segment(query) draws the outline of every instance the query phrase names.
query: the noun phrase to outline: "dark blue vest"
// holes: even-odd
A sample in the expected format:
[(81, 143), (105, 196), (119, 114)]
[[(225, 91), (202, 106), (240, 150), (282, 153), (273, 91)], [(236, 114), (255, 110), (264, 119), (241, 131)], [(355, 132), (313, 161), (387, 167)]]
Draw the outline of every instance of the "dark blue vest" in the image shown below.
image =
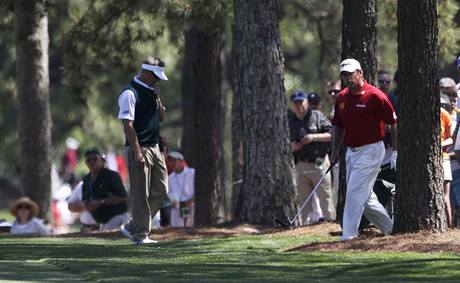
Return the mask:
[[(129, 89), (134, 92), (135, 100), (136, 98), (135, 109), (134, 126), (140, 146), (152, 146), (158, 144), (160, 137), (160, 124), (159, 113), (157, 107), (156, 96), (152, 90), (137, 83), (133, 80), (124, 88), (122, 92)], [(126, 140), (126, 145), (129, 145), (127, 138)]]

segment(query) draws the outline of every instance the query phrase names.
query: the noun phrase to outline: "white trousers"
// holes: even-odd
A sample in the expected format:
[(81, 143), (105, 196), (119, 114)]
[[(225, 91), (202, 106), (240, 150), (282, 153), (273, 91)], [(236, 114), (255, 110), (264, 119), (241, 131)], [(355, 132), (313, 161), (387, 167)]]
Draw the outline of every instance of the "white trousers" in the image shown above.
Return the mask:
[(385, 209), (379, 201), (373, 191), (373, 187), (380, 168), (381, 163), (383, 159), (385, 151), (384, 145), (381, 141), (376, 143), (356, 148), (348, 148), (346, 155), (347, 181), (347, 188), (346, 201), (344, 211), (342, 240), (349, 240), (358, 236), (358, 229), (363, 213), (367, 219), (383, 232), (387, 234), (392, 232), (393, 222)]
[(129, 220), (128, 214), (127, 213), (123, 213), (114, 216), (106, 223), (101, 223), (100, 226), (99, 230), (102, 231), (109, 231), (117, 229), (120, 229), (120, 226)]

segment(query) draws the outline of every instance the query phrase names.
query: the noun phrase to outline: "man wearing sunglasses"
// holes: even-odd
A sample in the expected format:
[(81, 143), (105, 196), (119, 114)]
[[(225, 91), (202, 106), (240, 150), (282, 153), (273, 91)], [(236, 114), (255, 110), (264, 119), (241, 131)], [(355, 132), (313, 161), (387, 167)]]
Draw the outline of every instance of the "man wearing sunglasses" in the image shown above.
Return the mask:
[(390, 91), (391, 81), (391, 77), (389, 72), (385, 70), (378, 70), (377, 73), (377, 85), (379, 89), (383, 92), (388, 95)]
[(104, 167), (105, 162), (101, 153), (96, 147), (85, 152), (85, 158), (86, 164), (90, 172), (83, 178), (82, 195), (82, 200), (83, 204), (82, 211), (86, 211), (90, 212), (94, 219), (100, 226), (99, 231), (108, 231), (121, 228), (119, 226), (128, 220), (127, 209), (127, 194), (120, 177), (118, 173)]

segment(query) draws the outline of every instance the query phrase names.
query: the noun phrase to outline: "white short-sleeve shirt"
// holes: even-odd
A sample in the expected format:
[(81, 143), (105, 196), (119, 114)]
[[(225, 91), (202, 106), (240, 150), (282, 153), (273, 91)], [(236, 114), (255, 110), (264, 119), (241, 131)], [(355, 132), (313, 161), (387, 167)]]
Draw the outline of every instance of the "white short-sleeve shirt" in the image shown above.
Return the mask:
[[(82, 200), (82, 191), (83, 183), (81, 180), (77, 185), (73, 191), (71, 195), (67, 200), (68, 203), (79, 202), (83, 201)], [(80, 214), (80, 221), (82, 224), (89, 225), (97, 225), (97, 223), (94, 219), (90, 212), (86, 211), (82, 211)]]
[[(135, 113), (135, 107), (136, 99), (133, 91), (129, 89), (127, 89), (120, 94), (118, 102), (119, 106), (119, 110), (118, 119), (121, 120), (127, 120), (134, 121)], [(136, 77), (134, 77), (134, 81), (140, 85), (146, 88), (153, 90), (154, 89), (141, 81)]]
[(134, 121), (136, 99), (133, 91), (128, 89), (124, 91), (123, 91), (118, 99), (119, 109), (118, 119), (121, 120), (127, 120)]

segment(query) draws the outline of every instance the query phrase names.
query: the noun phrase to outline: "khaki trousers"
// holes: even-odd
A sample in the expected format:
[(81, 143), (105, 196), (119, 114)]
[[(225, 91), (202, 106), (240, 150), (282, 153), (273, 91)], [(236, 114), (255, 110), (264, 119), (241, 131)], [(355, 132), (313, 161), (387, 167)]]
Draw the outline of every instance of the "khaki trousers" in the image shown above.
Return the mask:
[[(297, 205), (301, 206), (311, 193), (313, 189), (328, 168), (330, 164), (328, 157), (326, 156), (322, 164), (319, 166), (314, 163), (305, 162), (299, 161), (296, 165), (297, 197)], [(336, 216), (336, 210), (332, 199), (331, 180), (330, 172), (328, 173), (323, 180), (316, 191), (323, 216), (328, 220), (335, 220)], [(302, 224), (308, 224), (308, 215), (313, 212), (312, 197), (309, 201), (302, 212)]]
[(167, 195), (167, 170), (163, 154), (161, 153), (158, 145), (150, 147), (141, 147), (142, 152), (145, 160), (145, 167), (141, 168), (137, 165), (135, 151), (130, 147), (126, 147), (125, 152), (127, 158), (129, 174), (130, 184), (132, 218), (126, 225), (127, 229), (133, 233), (133, 240), (141, 240), (148, 236), (151, 228), (151, 219), (159, 210), (163, 201)]

